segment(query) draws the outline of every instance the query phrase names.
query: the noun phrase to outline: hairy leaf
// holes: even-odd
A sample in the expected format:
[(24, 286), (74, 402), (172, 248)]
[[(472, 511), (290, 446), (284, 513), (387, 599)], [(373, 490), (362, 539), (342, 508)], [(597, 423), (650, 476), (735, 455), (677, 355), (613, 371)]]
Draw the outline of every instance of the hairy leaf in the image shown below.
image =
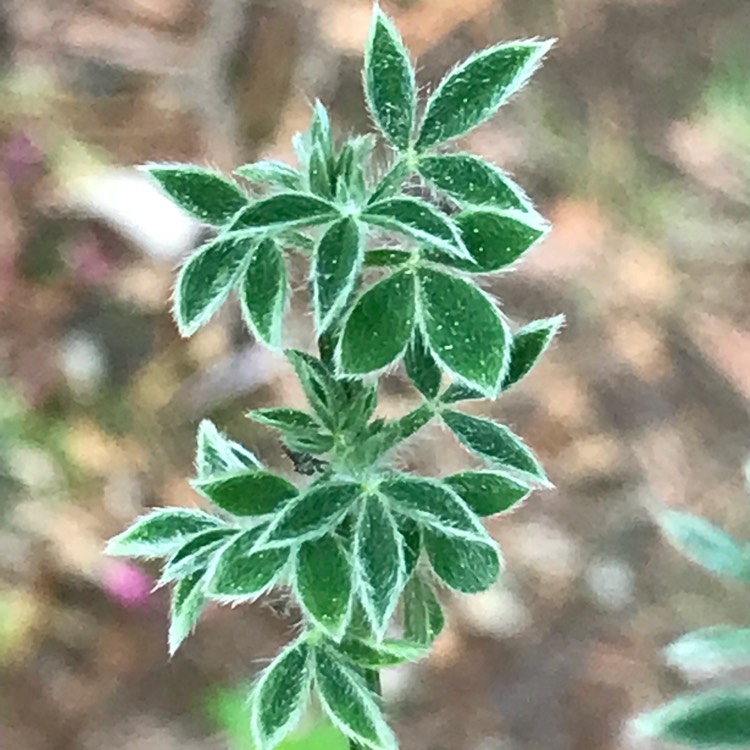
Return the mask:
[(172, 596), (168, 637), (168, 645), (170, 656), (174, 655), (182, 643), (193, 631), (203, 611), (206, 601), (202, 589), (205, 571), (197, 571), (176, 583)]
[(272, 549), (259, 549), (258, 543), (265, 529), (256, 527), (242, 533), (227, 544), (215, 558), (212, 566), (207, 573), (206, 593), (209, 597), (226, 602), (241, 602), (255, 599), (271, 587), (287, 563), (290, 552), (288, 548)]
[(259, 750), (270, 750), (276, 747), (299, 722), (308, 703), (312, 678), (312, 669), (309, 656), (310, 648), (303, 639), (294, 642), (278, 655), (271, 664), (261, 675), (253, 690), (251, 705), (252, 709), (251, 725), (254, 738)]
[(750, 742), (750, 686), (741, 685), (736, 687), (718, 688), (700, 693), (680, 697), (656, 710), (639, 717), (635, 725), (640, 734), (693, 747), (714, 748), (747, 747)]
[(300, 546), (297, 556), (296, 575), (296, 589), (302, 604), (309, 616), (336, 640), (340, 639), (344, 632), (351, 609), (353, 589), (352, 574), (352, 565), (340, 542), (333, 536), (329, 534), (317, 540), (306, 542)]
[(191, 335), (208, 322), (226, 300), (238, 279), (245, 261), (255, 247), (254, 240), (247, 238), (229, 238), (219, 235), (216, 239), (206, 244), (190, 257), (180, 270), (174, 291), (173, 314), (181, 335), (186, 337)]
[(160, 584), (166, 583), (186, 577), (200, 571), (205, 571), (210, 565), (215, 553), (225, 545), (231, 537), (239, 533), (237, 528), (219, 528), (206, 531), (194, 536), (173, 555), (165, 567), (160, 580)]
[(359, 514), (354, 543), (354, 562), (359, 581), (359, 595), (377, 640), (382, 639), (395, 609), (406, 579), (406, 568), (404, 556), (404, 543), (394, 519), (380, 496), (370, 496), (365, 499)]
[(449, 217), (425, 201), (412, 197), (397, 197), (383, 200), (370, 204), (362, 215), (362, 220), (374, 225), (397, 231), (441, 250), (451, 256), (472, 261), (457, 227)]
[(359, 666), (364, 668), (377, 670), (405, 663), (417, 661), (427, 655), (430, 649), (428, 645), (415, 641), (392, 639), (384, 639), (379, 642), (370, 642), (355, 638), (346, 638), (337, 646), (337, 650), (344, 654)]
[(367, 267), (395, 267), (403, 265), (413, 258), (413, 253), (408, 251), (386, 248), (367, 251), (364, 258), (364, 265)]
[(432, 353), (441, 364), (456, 377), (490, 397), (497, 395), (503, 374), (507, 369), (509, 350), (509, 332), (502, 316), (489, 298), (473, 284), (463, 279), (429, 269), (420, 269), (418, 298), (419, 324)]
[(474, 593), (485, 590), (494, 583), (500, 572), (501, 560), (497, 546), (490, 537), (476, 538), (459, 537), (452, 534), (445, 534), (435, 531), (431, 528), (425, 528), (423, 535), (425, 549), (435, 572), (449, 587), (465, 593)]
[(497, 472), (485, 471), (467, 471), (448, 477), (444, 480), (464, 501), (474, 512), (481, 516), (489, 516), (507, 511), (515, 507), (528, 496), (530, 491), (527, 486)]
[(441, 381), (441, 372), (439, 367), (426, 344), (420, 331), (416, 328), (405, 356), (405, 364), (408, 375), (419, 391), (428, 399), (434, 399), (438, 393)]
[(391, 167), (387, 173), (381, 178), (368, 200), (368, 205), (373, 204), (398, 195), (409, 174), (409, 167), (405, 160), (398, 159)]
[(233, 228), (236, 231), (245, 229), (258, 231), (283, 230), (294, 227), (320, 224), (334, 219), (337, 214), (335, 207), (327, 201), (309, 194), (294, 192), (284, 192), (255, 202), (239, 214)]
[(286, 265), (282, 252), (275, 241), (267, 239), (260, 243), (245, 271), (242, 280), (240, 294), (244, 319), (256, 337), (273, 348), (281, 347), (283, 318), (287, 300), (288, 286)]
[(364, 237), (357, 224), (352, 218), (345, 218), (331, 226), (323, 236), (316, 250), (311, 271), (316, 329), (319, 333), (327, 329), (342, 312), (354, 288), (362, 267), (364, 254)]
[(404, 591), (403, 600), (405, 637), (429, 648), (443, 629), (445, 624), (444, 614), (431, 584), (418, 574), (410, 580)]
[(529, 481), (549, 486), (549, 482), (543, 468), (535, 456), (519, 437), (506, 426), (490, 420), (455, 411), (445, 410), (442, 414), (444, 421), (464, 445), (499, 468), (506, 468), (518, 473), (520, 481)]
[(417, 98), (416, 82), (414, 69), (400, 35), (393, 23), (376, 5), (365, 57), (365, 90), (370, 111), (377, 125), (389, 141), (402, 150), (408, 148), (414, 124)]
[(511, 344), (510, 363), (502, 385), (502, 390), (506, 390), (526, 376), (534, 367), (549, 346), (552, 340), (564, 322), (564, 316), (560, 315), (552, 318), (534, 321), (521, 329), (513, 335)]
[(404, 516), (398, 515), (395, 518), (399, 531), (404, 541), (405, 574), (407, 579), (411, 576), (416, 568), (422, 549), (422, 543), (421, 532), (418, 524), (414, 519)]
[(308, 400), (316, 415), (329, 430), (334, 430), (338, 423), (338, 412), (344, 397), (340, 385), (336, 382), (328, 368), (319, 360), (307, 353), (296, 350), (286, 350), (285, 354), (293, 366)]
[(405, 348), (412, 334), (415, 316), (415, 284), (413, 274), (407, 271), (399, 271), (371, 287), (360, 297), (346, 320), (339, 346), (338, 357), (343, 373), (359, 375), (382, 369), (398, 358)]
[(222, 474), (233, 473), (245, 470), (263, 469), (263, 465), (257, 457), (248, 449), (224, 435), (209, 419), (203, 419), (199, 426), (197, 440), (196, 467), (199, 478), (204, 479)]
[(268, 471), (243, 472), (204, 479), (193, 480), (192, 485), (195, 489), (224, 510), (236, 516), (258, 516), (277, 512), (299, 493), (297, 488), (287, 480)]
[(359, 483), (339, 481), (314, 485), (282, 510), (271, 523), (262, 540), (265, 546), (276, 547), (319, 538), (329, 532), (345, 515), (360, 493)]
[(223, 522), (219, 519), (198, 510), (183, 508), (161, 508), (136, 520), (128, 529), (108, 541), (106, 552), (109, 556), (136, 557), (148, 559), (171, 556), (187, 541), (193, 536), (207, 530), (223, 526)]
[(658, 520), (673, 544), (684, 554), (705, 569), (723, 576), (744, 580), (750, 579), (750, 555), (735, 539), (708, 521), (688, 513), (670, 510), (665, 510)]
[(510, 177), (497, 167), (474, 155), (463, 153), (422, 156), (419, 161), (419, 171), (433, 186), (460, 202), (473, 205), (485, 205), (503, 209), (516, 209), (520, 211), (529, 211), (532, 204), (524, 192)]
[(262, 185), (266, 185), (291, 191), (299, 191), (302, 186), (302, 177), (298, 170), (280, 161), (267, 160), (244, 165), (235, 170), (235, 174), (251, 182)]
[(249, 413), (250, 417), (258, 422), (283, 431), (285, 443), (294, 449), (318, 454), (327, 452), (333, 447), (334, 441), (332, 435), (311, 415), (298, 409), (288, 408), (266, 408), (254, 410)]
[(694, 631), (683, 636), (668, 646), (665, 652), (667, 660), (671, 665), (682, 670), (691, 676), (697, 675), (709, 677), (721, 672), (747, 668), (750, 664), (750, 628), (737, 628), (726, 626), (714, 626)]
[(480, 391), (465, 384), (458, 382), (451, 384), (441, 396), (440, 401), (446, 404), (453, 403), (464, 400), (471, 400), (484, 399), (485, 395)]
[(397, 741), (384, 719), (377, 702), (359, 672), (329, 649), (322, 648), (315, 651), (315, 677), (323, 708), (335, 725), (348, 736), (363, 746), (372, 750), (397, 750)]
[(248, 205), (248, 198), (239, 187), (219, 173), (188, 164), (147, 164), (143, 168), (159, 185), (164, 192), (180, 207), (201, 221), (212, 225), (219, 226), (227, 222), (239, 211)]
[(311, 192), (325, 199), (329, 200), (333, 198), (332, 182), (329, 170), (329, 163), (321, 146), (317, 143), (312, 150), (308, 167), (308, 180)]
[(462, 135), (492, 117), (505, 102), (528, 81), (552, 45), (552, 41), (539, 42), (531, 40), (498, 45), (475, 54), (452, 70), (442, 81), (429, 99), (416, 147), (422, 150)]

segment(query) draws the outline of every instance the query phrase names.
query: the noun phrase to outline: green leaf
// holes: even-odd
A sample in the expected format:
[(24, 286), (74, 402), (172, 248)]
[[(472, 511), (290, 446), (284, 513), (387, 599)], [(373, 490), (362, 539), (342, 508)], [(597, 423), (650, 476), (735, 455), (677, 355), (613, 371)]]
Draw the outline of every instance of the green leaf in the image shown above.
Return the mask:
[(305, 451), (318, 454), (324, 453), (332, 449), (334, 442), (332, 435), (324, 429), (315, 417), (303, 411), (291, 408), (265, 408), (252, 411), (247, 415), (258, 422), (283, 431), (285, 443), (295, 450)]
[(318, 197), (296, 191), (277, 194), (254, 203), (239, 214), (233, 228), (236, 231), (246, 230), (265, 231), (279, 231), (294, 227), (321, 224), (336, 218), (337, 212), (334, 205)]
[(316, 250), (311, 271), (316, 331), (320, 333), (326, 330), (340, 315), (353, 291), (362, 267), (364, 254), (364, 236), (356, 222), (350, 218), (345, 218), (331, 226), (323, 236)]
[(308, 167), (308, 180), (311, 192), (325, 199), (333, 199), (333, 192), (331, 182), (331, 177), (329, 171), (329, 164), (321, 146), (318, 143), (312, 150)]
[(266, 185), (291, 191), (299, 191), (302, 186), (302, 177), (299, 171), (288, 165), (279, 161), (268, 160), (244, 165), (235, 170), (235, 174), (255, 184)]
[(420, 331), (416, 328), (405, 356), (405, 367), (410, 378), (419, 391), (428, 399), (434, 399), (439, 391), (442, 375), (439, 367), (425, 343)]
[(330, 430), (335, 430), (339, 420), (337, 416), (344, 397), (340, 387), (327, 368), (321, 361), (306, 353), (296, 350), (286, 350), (287, 359), (291, 362), (299, 379), (308, 401), (322, 423)]
[(297, 488), (287, 480), (268, 471), (244, 472), (191, 481), (192, 486), (199, 492), (224, 510), (236, 516), (258, 516), (277, 512), (299, 493)]
[(253, 251), (255, 244), (253, 240), (248, 238), (228, 238), (221, 235), (202, 247), (188, 259), (179, 272), (174, 293), (173, 314), (181, 335), (186, 337), (191, 335), (208, 322), (226, 300), (232, 288), (238, 280), (245, 260)]
[(406, 586), (403, 597), (404, 619), (404, 629), (406, 638), (424, 645), (429, 648), (443, 629), (445, 624), (444, 614), (431, 584), (419, 575), (415, 575)]
[(193, 631), (203, 611), (206, 601), (202, 588), (203, 587), (205, 571), (198, 571), (177, 582), (174, 588), (172, 597), (168, 638), (168, 645), (170, 657), (174, 655), (182, 643)]
[(550, 486), (543, 468), (529, 448), (523, 443), (521, 439), (506, 426), (490, 420), (469, 415), (461, 412), (447, 410), (441, 413), (448, 427), (456, 434), (461, 443), (484, 458), (491, 464), (500, 468), (509, 469), (518, 474), (517, 478), (522, 482), (529, 482)]
[(215, 557), (212, 565), (207, 574), (206, 592), (209, 597), (220, 601), (233, 603), (256, 599), (273, 585), (284, 568), (289, 558), (290, 552), (288, 548), (272, 549), (259, 549), (259, 542), (264, 532), (264, 527), (256, 527), (242, 533), (227, 544)]
[(370, 205), (395, 196), (400, 193), (403, 185), (409, 175), (409, 166), (405, 160), (398, 159), (391, 167), (378, 183), (367, 202)]
[(252, 710), (251, 723), (253, 736), (260, 750), (271, 750), (277, 746), (299, 722), (308, 704), (312, 679), (312, 670), (310, 662), (310, 648), (304, 640), (297, 640), (284, 650), (261, 675), (253, 690), (251, 704)]
[(332, 129), (329, 114), (325, 106), (317, 99), (313, 111), (313, 118), (310, 132), (313, 149), (320, 148), (323, 157), (326, 162), (327, 170), (330, 173), (333, 166), (332, 162), (334, 150)]
[(300, 546), (297, 556), (296, 575), (296, 589), (302, 604), (309, 616), (335, 640), (340, 639), (344, 632), (351, 611), (353, 588), (351, 563), (340, 542), (333, 536), (329, 534), (317, 540), (306, 542)]
[(550, 226), (539, 214), (522, 212), (514, 209), (500, 210), (482, 208), (465, 211), (457, 215), (454, 220), (460, 230), (471, 260), (467, 261), (453, 257), (441, 252), (434, 252), (426, 254), (429, 259), (455, 267), (470, 273), (488, 273), (506, 269), (548, 234)]
[(399, 197), (386, 199), (369, 205), (361, 216), (362, 220), (373, 225), (397, 231), (441, 250), (451, 256), (472, 261), (457, 227), (449, 217), (425, 201), (412, 197)]
[(399, 475), (386, 479), (379, 485), (379, 492), (392, 500), (394, 511), (413, 519), (422, 525), (449, 534), (472, 539), (486, 537), (486, 532), (478, 519), (459, 496), (449, 488), (442, 485), (436, 480), (406, 475)]
[(337, 647), (338, 651), (344, 654), (359, 666), (368, 669), (378, 670), (420, 660), (429, 654), (430, 647), (426, 644), (414, 641), (394, 639), (384, 639), (377, 643), (369, 642), (355, 638), (345, 638)]
[(404, 543), (394, 519), (380, 496), (368, 496), (359, 513), (354, 542), (354, 564), (359, 583), (360, 598), (377, 640), (382, 639), (393, 614), (406, 581), (406, 568), (404, 554)]
[(397, 516), (395, 520), (404, 542), (405, 575), (407, 579), (411, 577), (416, 567), (420, 557), (422, 548), (422, 541), (420, 528), (416, 521), (405, 516)]
[(489, 536), (474, 539), (441, 533), (425, 527), (423, 534), (424, 545), (434, 571), (449, 587), (465, 593), (476, 593), (487, 589), (496, 581), (501, 568), (501, 558), (497, 546)]
[(276, 242), (267, 238), (260, 243), (249, 263), (242, 278), (240, 294), (243, 316), (250, 329), (257, 338), (273, 348), (281, 347), (283, 318), (286, 305), (288, 291), (287, 270), (283, 255)]
[(386, 367), (399, 357), (405, 348), (411, 336), (415, 318), (415, 284), (413, 274), (407, 271), (400, 271), (380, 281), (365, 292), (357, 301), (345, 323), (337, 354), (342, 372), (353, 375), (363, 375)]
[(395, 267), (403, 265), (411, 260), (414, 256), (412, 252), (387, 248), (369, 250), (365, 253), (364, 262), (365, 267)]
[(208, 419), (203, 419), (199, 425), (197, 439), (196, 467), (199, 478), (203, 479), (223, 474), (234, 473), (245, 470), (263, 469), (263, 465), (251, 451), (226, 436)]
[(436, 188), (460, 202), (472, 205), (486, 205), (501, 209), (516, 209), (523, 212), (531, 210), (532, 203), (523, 190), (505, 173), (497, 167), (474, 155), (463, 153), (422, 156), (418, 164), (419, 172)]
[(322, 705), (332, 722), (348, 736), (365, 747), (374, 750), (397, 750), (397, 740), (385, 721), (375, 698), (358, 672), (329, 649), (322, 648), (315, 651), (315, 678)]
[(658, 518), (660, 524), (674, 546), (689, 558), (707, 570), (723, 576), (744, 580), (750, 579), (750, 557), (735, 539), (711, 523), (694, 515), (678, 511), (666, 510)]
[(282, 510), (271, 523), (261, 542), (264, 546), (275, 547), (316, 539), (326, 534), (342, 519), (361, 492), (359, 483), (338, 481), (314, 485)]
[(667, 661), (673, 666), (691, 675), (698, 673), (707, 676), (714, 676), (719, 672), (746, 668), (750, 663), (750, 628), (737, 628), (725, 626), (714, 626), (690, 632), (669, 645), (665, 651)]
[(480, 391), (475, 388), (472, 388), (460, 382), (456, 382), (451, 384), (441, 396), (440, 401), (446, 404), (453, 403), (464, 400), (471, 400), (484, 399), (485, 395)]
[(470, 509), (480, 516), (489, 516), (505, 512), (514, 508), (529, 495), (530, 491), (527, 486), (499, 473), (488, 471), (466, 471), (446, 478), (444, 482), (450, 486), (464, 501)]
[(202, 511), (183, 508), (161, 508), (136, 520), (130, 527), (110, 540), (107, 545), (106, 554), (114, 556), (136, 557), (148, 559), (171, 556), (187, 541), (193, 536), (204, 531), (223, 526), (223, 521)]
[(508, 364), (510, 335), (505, 321), (489, 297), (473, 284), (463, 279), (429, 269), (420, 269), (418, 299), (419, 323), (432, 354), (443, 367), (468, 385), (491, 397), (496, 395)]
[(200, 571), (204, 571), (209, 567), (216, 552), (224, 546), (231, 537), (239, 533), (237, 528), (220, 528), (206, 531), (194, 536), (173, 555), (165, 567), (160, 580), (160, 584), (171, 582), (191, 575)]
[(643, 735), (699, 748), (718, 748), (747, 747), (750, 742), (750, 686), (743, 685), (734, 687), (715, 689), (692, 695), (682, 696), (654, 711), (640, 716), (635, 723), (636, 730)]
[(560, 315), (552, 318), (534, 321), (518, 331), (513, 335), (511, 344), (510, 363), (502, 385), (502, 390), (506, 390), (526, 376), (533, 368), (546, 350), (564, 322), (564, 316)]
[(429, 99), (416, 147), (422, 150), (465, 134), (494, 115), (505, 102), (528, 81), (553, 43), (529, 40), (498, 45), (475, 54), (449, 72)]
[(375, 123), (388, 140), (400, 149), (409, 148), (416, 112), (417, 92), (415, 74), (408, 52), (398, 31), (391, 20), (377, 5), (374, 10), (369, 39), (365, 54), (365, 85), (367, 102)]
[(410, 437), (429, 422), (434, 414), (433, 406), (426, 403), (404, 416), (381, 426), (370, 434), (362, 447), (363, 452), (371, 459), (368, 463), (372, 463), (402, 442)]
[(239, 187), (219, 173), (192, 165), (180, 164), (148, 164), (141, 168), (150, 175), (167, 195), (178, 205), (193, 216), (206, 223), (219, 226), (227, 222), (239, 211), (248, 205), (248, 198)]

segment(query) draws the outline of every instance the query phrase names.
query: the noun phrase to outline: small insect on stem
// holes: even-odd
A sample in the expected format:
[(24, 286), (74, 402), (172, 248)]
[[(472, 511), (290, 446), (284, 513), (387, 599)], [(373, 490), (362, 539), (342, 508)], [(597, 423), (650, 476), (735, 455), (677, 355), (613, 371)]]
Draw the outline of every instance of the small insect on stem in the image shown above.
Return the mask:
[(310, 454), (305, 452), (295, 450), (283, 444), (283, 449), (288, 458), (292, 461), (296, 473), (307, 476), (311, 476), (316, 474), (325, 472), (329, 467), (329, 463), (317, 458)]

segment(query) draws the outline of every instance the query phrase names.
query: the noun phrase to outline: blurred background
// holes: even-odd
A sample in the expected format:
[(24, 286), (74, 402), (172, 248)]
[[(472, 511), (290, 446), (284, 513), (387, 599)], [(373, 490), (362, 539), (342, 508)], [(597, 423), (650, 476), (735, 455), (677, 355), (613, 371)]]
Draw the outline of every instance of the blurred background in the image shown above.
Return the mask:
[[(660, 648), (687, 629), (722, 622), (750, 623), (750, 604), (741, 590), (727, 589), (669, 548), (652, 521), (661, 506), (691, 509), (741, 535), (750, 529), (742, 468), (750, 448), (750, 6), (743, 0), (383, 0), (419, 61), (420, 83), (432, 87), (448, 67), (477, 48), (518, 37), (555, 36), (560, 40), (530, 88), (461, 144), (512, 171), (556, 225), (550, 239), (514, 274), (491, 284), (516, 322), (564, 312), (569, 323), (542, 366), (498, 403), (470, 405), (510, 423), (538, 451), (559, 489), (535, 495), (514, 515), (490, 523), (507, 556), (507, 571), (498, 587), (477, 597), (446, 597), (450, 623), (427, 662), (385, 674), (386, 697), (405, 750), (594, 750), (628, 746), (622, 722), (684, 687), (662, 664)], [(331, 107), (341, 133), (370, 129), (361, 99), (360, 70), (371, 5), (357, 0), (5, 0), (0, 4), (0, 747), (10, 750), (248, 750), (243, 686), (290, 635), (279, 602), (212, 610), (172, 662), (166, 656), (166, 592), (150, 593), (154, 571), (103, 557), (102, 544), (148, 506), (198, 504), (189, 486), (196, 423), (208, 415), (271, 462), (292, 472), (272, 436), (241, 417), (249, 407), (301, 398), (284, 364), (249, 339), (232, 304), (193, 339), (180, 341), (167, 309), (175, 269), (204, 233), (129, 167), (148, 160), (194, 161), (228, 170), (256, 158), (293, 159), (289, 137), (306, 126), (316, 96)], [(467, 455), (440, 429), (426, 429), (410, 443), (401, 460), (410, 469), (446, 474), (467, 465)], [(413, 403), (414, 394), (397, 372), (383, 384), (383, 413), (402, 413)], [(289, 316), (292, 344), (311, 347), (301, 268), (298, 301)]]

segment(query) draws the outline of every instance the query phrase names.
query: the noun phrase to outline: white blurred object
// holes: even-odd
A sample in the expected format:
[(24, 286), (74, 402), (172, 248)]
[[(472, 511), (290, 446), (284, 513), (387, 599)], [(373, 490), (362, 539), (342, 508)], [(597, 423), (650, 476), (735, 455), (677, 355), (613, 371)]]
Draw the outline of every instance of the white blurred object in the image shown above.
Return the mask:
[(612, 558), (594, 560), (586, 570), (585, 579), (590, 593), (597, 604), (603, 608), (613, 611), (620, 611), (633, 602), (635, 595), (635, 576), (631, 567), (624, 561)]
[(101, 347), (94, 338), (84, 333), (72, 331), (60, 343), (60, 366), (69, 387), (79, 396), (93, 394), (103, 382), (107, 375), (107, 367), (105, 355)]
[(503, 585), (497, 584), (486, 591), (468, 596), (457, 596), (458, 613), (465, 626), (476, 634), (500, 639), (510, 637), (520, 633), (532, 624), (530, 612), (517, 595)]
[(193, 248), (198, 240), (202, 225), (170, 200), (153, 182), (148, 176), (133, 169), (102, 168), (90, 171), (85, 177), (79, 177), (70, 184), (70, 199), (72, 208), (88, 216), (103, 221), (151, 256), (159, 259), (176, 260)]

